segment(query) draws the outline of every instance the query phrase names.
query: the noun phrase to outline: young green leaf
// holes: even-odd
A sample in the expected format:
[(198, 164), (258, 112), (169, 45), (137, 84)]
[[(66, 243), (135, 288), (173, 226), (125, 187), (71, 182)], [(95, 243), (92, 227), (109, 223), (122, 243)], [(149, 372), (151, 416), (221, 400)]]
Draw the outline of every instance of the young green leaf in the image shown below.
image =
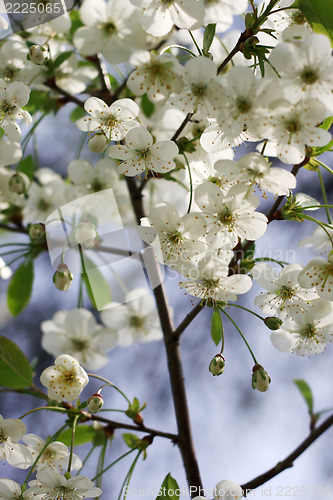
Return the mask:
[(7, 388), (19, 389), (23, 389), (31, 386), (33, 382), (32, 379), (32, 369), (28, 360), (26, 357), (16, 344), (9, 339), (3, 336), (0, 336), (0, 385)]
[[(92, 442), (96, 434), (96, 430), (90, 425), (78, 425), (75, 430), (75, 445), (81, 445), (90, 442)], [(71, 446), (72, 431), (72, 427), (64, 431), (58, 436), (57, 440), (63, 443), (67, 446)]]
[(163, 482), (161, 486), (160, 491), (157, 497), (156, 496), (156, 500), (164, 499), (165, 500), (179, 500), (180, 496), (180, 491), (179, 486), (176, 480), (172, 477), (170, 473), (169, 472), (163, 481)]
[(31, 294), (33, 282), (34, 275), (33, 268), (33, 263), (30, 259), (23, 262), (16, 270), (9, 284), (7, 295), (7, 302), (8, 308), (12, 315), (15, 316), (19, 315), (25, 308), (29, 302)]
[(80, 106), (79, 106), (75, 108), (74, 108), (72, 112), (70, 114), (70, 121), (73, 122), (74, 122), (85, 116), (86, 116), (87, 112), (86, 113), (85, 109)]
[(314, 31), (325, 35), (330, 37), (332, 44), (333, 42), (333, 15), (332, 0), (296, 0), (291, 7), (300, 9), (311, 26)]
[(205, 29), (203, 37), (203, 51), (204, 55), (208, 54), (210, 48), (214, 39), (215, 34), (216, 30), (216, 23), (211, 23), (213, 24), (208, 24), (206, 28)]
[(221, 317), (220, 312), (219, 310), (215, 309), (212, 316), (211, 325), (211, 336), (215, 344), (217, 345), (221, 342), (222, 336), (223, 326)]
[(52, 66), (53, 68), (57, 68), (62, 64), (68, 59), (70, 58), (73, 53), (73, 51), (65, 51), (58, 55), (54, 61), (52, 62)]
[(155, 111), (155, 106), (148, 98), (146, 94), (144, 94), (141, 99), (141, 107), (143, 112), (148, 119)]
[(129, 433), (123, 433), (122, 436), (125, 442), (128, 447), (134, 449), (138, 448), (138, 443), (141, 442), (140, 438), (137, 436), (133, 434)]
[(20, 161), (17, 167), (17, 171), (24, 173), (29, 179), (31, 182), (33, 179), (34, 172), (34, 168), (35, 168), (33, 159), (31, 155), (29, 155)]
[(294, 380), (294, 382), (300, 391), (308, 407), (310, 415), (311, 414), (313, 413), (313, 397), (312, 392), (309, 386), (306, 381), (301, 379), (296, 379), (298, 380)]
[(111, 302), (112, 299), (112, 295), (110, 287), (107, 281), (100, 270), (95, 265), (92, 261), (85, 256), (84, 259), (86, 267), (86, 271), (83, 275), (84, 282), (86, 286), (87, 293), (92, 304), (94, 308), (98, 310), (102, 310), (105, 305)]

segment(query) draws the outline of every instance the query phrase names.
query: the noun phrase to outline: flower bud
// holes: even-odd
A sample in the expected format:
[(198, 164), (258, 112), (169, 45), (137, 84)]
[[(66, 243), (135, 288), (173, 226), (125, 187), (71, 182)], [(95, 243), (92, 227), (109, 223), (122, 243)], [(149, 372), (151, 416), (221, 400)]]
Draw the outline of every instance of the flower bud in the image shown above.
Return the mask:
[(97, 413), (102, 407), (104, 403), (103, 398), (100, 394), (96, 393), (89, 398), (87, 407), (90, 412), (93, 413)]
[(223, 500), (240, 499), (244, 494), (244, 492), (239, 484), (233, 481), (229, 480), (222, 480), (215, 486), (214, 491), (214, 500), (218, 499)]
[(43, 65), (46, 59), (48, 58), (49, 54), (47, 48), (43, 46), (37, 45), (32, 45), (30, 48), (29, 53), (30, 59), (32, 63), (39, 65)]
[(281, 326), (283, 322), (282, 320), (276, 317), (272, 316), (273, 317), (268, 317), (264, 318), (264, 322), (267, 327), (271, 330), (278, 330)]
[(268, 374), (261, 365), (257, 364), (253, 366), (252, 372), (253, 370), (252, 379), (252, 385), (253, 389), (256, 389), (261, 392), (265, 392), (268, 390), (271, 379)]
[(45, 236), (45, 225), (42, 223), (38, 223), (34, 224), (31, 224), (29, 227), (29, 236), (31, 240), (36, 240), (41, 238)]
[(108, 141), (104, 133), (96, 133), (95, 135), (88, 140), (88, 146), (91, 152), (99, 154), (103, 153), (106, 149), (108, 145)]
[(225, 364), (225, 360), (224, 356), (220, 354), (216, 354), (209, 364), (209, 370), (212, 374), (213, 376), (217, 376), (222, 374), (224, 370)]
[(54, 273), (53, 277), (53, 281), (55, 285), (58, 289), (62, 291), (66, 291), (70, 288), (72, 280), (73, 280), (73, 275), (69, 270), (67, 265), (65, 264), (59, 264), (59, 265), (56, 272)]
[(30, 183), (29, 179), (26, 175), (21, 172), (19, 173), (15, 173), (10, 179), (8, 184), (10, 191), (18, 194), (22, 194), (26, 192), (30, 185)]
[(97, 235), (96, 230), (96, 228), (94, 224), (86, 220), (82, 220), (74, 229), (72, 234), (77, 243), (82, 244), (87, 248), (91, 246)]

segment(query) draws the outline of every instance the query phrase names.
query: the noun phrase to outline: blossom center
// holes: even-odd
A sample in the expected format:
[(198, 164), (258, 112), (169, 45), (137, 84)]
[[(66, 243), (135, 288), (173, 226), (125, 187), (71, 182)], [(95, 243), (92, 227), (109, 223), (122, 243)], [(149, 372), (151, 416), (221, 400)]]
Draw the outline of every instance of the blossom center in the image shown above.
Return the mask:
[(195, 97), (203, 97), (206, 93), (207, 85), (193, 84), (192, 84), (191, 88), (192, 92)]
[(106, 119), (105, 124), (107, 127), (112, 129), (120, 123), (120, 119), (119, 121), (114, 115), (109, 115)]
[(109, 35), (114, 34), (117, 32), (117, 28), (115, 24), (111, 21), (107, 21), (109, 22), (101, 23), (98, 26), (99, 30), (100, 29), (105, 33)]
[(301, 74), (300, 73), (300, 77), (302, 81), (305, 85), (310, 85), (314, 84), (318, 79), (318, 75), (317, 72), (310, 68), (305, 68)]
[(129, 319), (130, 326), (134, 328), (139, 328), (143, 327), (145, 322), (145, 318), (136, 315), (132, 315)]
[(302, 337), (303, 337), (307, 339), (314, 339), (318, 344), (319, 342), (319, 341), (316, 337), (316, 336), (318, 333), (314, 325), (310, 324), (306, 324), (306, 327), (301, 332)]
[(0, 444), (1, 444), (7, 441), (7, 437), (4, 433), (3, 429), (1, 427), (0, 432)]
[(292, 14), (292, 21), (293, 23), (298, 25), (302, 25), (306, 24), (307, 21), (302, 11), (298, 10), (296, 12)]
[(2, 115), (7, 115), (14, 111), (16, 107), (6, 102), (2, 102), (4, 103), (1, 103), (0, 108)]
[(91, 190), (94, 192), (98, 192), (102, 190), (103, 188), (104, 187), (102, 183), (99, 179), (96, 178), (92, 181), (91, 186)]
[(229, 226), (232, 225), (235, 220), (235, 218), (234, 216), (227, 207), (226, 207), (224, 212), (220, 212), (217, 216), (219, 225), (225, 225)]
[(144, 150), (137, 150), (138, 155), (138, 159), (142, 159), (146, 160), (146, 159), (150, 158), (151, 154), (150, 153), (150, 149), (148, 148)]
[(50, 209), (52, 205), (46, 200), (42, 198), (40, 199), (39, 199), (36, 205), (39, 210), (44, 211)]
[(78, 351), (84, 351), (88, 346), (90, 341), (76, 338), (72, 338), (71, 341), (72, 344), (74, 348)]
[(241, 97), (237, 97), (236, 101), (236, 105), (239, 112), (241, 113), (245, 113), (249, 112), (252, 107), (252, 105), (249, 99)]
[(179, 231), (175, 231), (171, 233), (168, 233), (168, 239), (171, 244), (177, 244), (177, 245), (182, 242), (182, 235)]
[(208, 181), (219, 186), (220, 187), (222, 187), (223, 183), (223, 177), (221, 176), (209, 176)]
[(219, 279), (207, 278), (203, 278), (202, 281), (202, 283), (207, 290), (214, 290), (218, 285), (220, 280)]
[(161, 3), (167, 5), (168, 7), (172, 5), (174, 0), (160, 0)]
[(285, 121), (285, 126), (288, 133), (293, 134), (301, 131), (302, 128), (300, 122), (295, 118), (290, 119)]

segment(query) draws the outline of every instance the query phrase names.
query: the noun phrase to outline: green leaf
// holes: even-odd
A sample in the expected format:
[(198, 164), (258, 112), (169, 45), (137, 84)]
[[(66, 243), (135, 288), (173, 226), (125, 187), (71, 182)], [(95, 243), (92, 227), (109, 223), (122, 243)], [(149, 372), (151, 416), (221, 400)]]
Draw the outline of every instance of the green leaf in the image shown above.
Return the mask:
[(32, 289), (33, 279), (34, 275), (33, 268), (33, 262), (29, 259), (22, 263), (16, 270), (9, 284), (7, 295), (7, 302), (8, 308), (12, 315), (16, 316), (22, 312), (25, 308), (29, 302)]
[(72, 37), (76, 30), (84, 25), (81, 20), (79, 12), (77, 9), (72, 9), (69, 14), (70, 14), (71, 22), (70, 34)]
[(91, 260), (84, 256), (84, 260), (86, 268), (86, 273), (83, 273), (83, 279), (86, 286), (87, 293), (91, 302), (93, 306), (96, 310), (102, 310), (105, 305), (110, 303), (112, 299), (112, 295), (110, 287), (107, 281), (98, 267), (95, 267), (95, 265)]
[(170, 473), (169, 472), (163, 481), (163, 482), (161, 486), (159, 494), (156, 498), (156, 500), (164, 499), (165, 500), (179, 500), (180, 496), (180, 489), (178, 484), (176, 480), (172, 477)]
[[(90, 442), (92, 442), (96, 435), (96, 430), (92, 426), (88, 425), (80, 425), (76, 427), (75, 434), (75, 442), (74, 440), (75, 445), (81, 445)], [(57, 440), (63, 443), (67, 446), (71, 446), (72, 428), (69, 428), (64, 431), (58, 436)]]
[(38, 112), (47, 113), (51, 111), (58, 111), (59, 107), (56, 100), (51, 98), (48, 92), (44, 92), (35, 90), (31, 90), (30, 97), (28, 104), (23, 108), (31, 114), (34, 114)]
[(313, 397), (312, 392), (309, 386), (306, 381), (301, 379), (296, 379), (298, 380), (294, 380), (294, 382), (300, 391), (308, 407), (310, 415), (311, 414), (313, 413)]
[(327, 131), (331, 128), (333, 121), (333, 117), (327, 117), (319, 127)]
[(208, 54), (210, 48), (214, 39), (215, 34), (216, 30), (216, 23), (211, 23), (213, 24), (208, 24), (206, 28), (205, 29), (203, 37), (203, 51), (204, 55)]
[(221, 317), (220, 312), (219, 310), (215, 309), (212, 315), (211, 326), (211, 336), (215, 344), (218, 345), (220, 342), (222, 338), (222, 332), (223, 326)]
[(155, 106), (148, 98), (146, 94), (144, 94), (141, 99), (141, 107), (143, 112), (148, 119), (155, 111)]
[(332, 0), (296, 0), (291, 7), (300, 9), (315, 32), (324, 34), (330, 38), (332, 45), (333, 39), (333, 9)]
[(138, 446), (138, 442), (141, 442), (140, 438), (137, 436), (133, 434), (129, 433), (126, 433), (122, 434), (124, 441), (129, 448), (136, 449)]
[(311, 152), (312, 157), (316, 157), (321, 155), (322, 154), (331, 150), (332, 150), (333, 146), (333, 140), (331, 140), (327, 145), (320, 147), (314, 147), (312, 150), (312, 154)]
[(87, 115), (87, 113), (83, 107), (79, 106), (75, 108), (74, 108), (72, 112), (70, 114), (70, 121), (73, 122), (74, 122)]
[(34, 171), (35, 167), (33, 159), (31, 155), (29, 155), (20, 161), (17, 167), (17, 171), (24, 173), (29, 179), (31, 182), (33, 179)]
[(0, 336), (0, 385), (7, 388), (22, 389), (29, 387), (33, 384), (32, 376), (32, 369), (28, 360), (26, 357), (16, 344), (9, 339), (3, 336)]
[(64, 62), (68, 59), (70, 58), (73, 53), (73, 51), (65, 51), (58, 55), (54, 61), (52, 61), (52, 67), (54, 68), (58, 68)]

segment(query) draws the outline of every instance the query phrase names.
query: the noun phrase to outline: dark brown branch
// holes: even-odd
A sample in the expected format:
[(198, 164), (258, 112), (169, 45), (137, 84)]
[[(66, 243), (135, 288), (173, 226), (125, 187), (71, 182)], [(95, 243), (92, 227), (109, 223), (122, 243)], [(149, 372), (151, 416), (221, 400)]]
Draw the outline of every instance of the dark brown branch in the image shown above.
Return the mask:
[(22, 233), (26, 234), (27, 233), (26, 229), (22, 226), (9, 226), (3, 223), (0, 223), (0, 229), (5, 230), (12, 232)]
[(219, 74), (224, 70), (227, 65), (238, 52), (242, 51), (243, 46), (246, 41), (247, 40), (251, 37), (253, 36), (253, 32), (251, 29), (247, 29), (243, 32), (242, 32), (235, 46), (232, 50), (220, 65), (217, 71), (217, 74)]
[(293, 466), (293, 462), (319, 437), (331, 426), (333, 425), (333, 415), (331, 415), (317, 428), (313, 431), (310, 434), (295, 450), (282, 461), (277, 463), (275, 466), (263, 474), (246, 483), (241, 486), (244, 491), (254, 489), (265, 483), (282, 472), (284, 470)]
[[(179, 336), (172, 335), (174, 328), (170, 314), (163, 282), (153, 290), (163, 333), (165, 347), (166, 351), (169, 375), (178, 431), (178, 445), (181, 453), (189, 487), (196, 487), (196, 491), (202, 490), (202, 484), (191, 432), (190, 418), (184, 381), (184, 376), (181, 358)], [(135, 179), (131, 177), (126, 177), (126, 180), (130, 194), (133, 207), (138, 223), (140, 223), (140, 219), (145, 216), (142, 201), (142, 195), (139, 191)], [(158, 264), (156, 264), (156, 269), (158, 272)]]
[(55, 91), (63, 96), (66, 102), (71, 102), (76, 104), (77, 106), (84, 107), (84, 102), (83, 102), (74, 95), (68, 93), (68, 92), (61, 88), (56, 84), (54, 79), (53, 78), (46, 82), (46, 84), (50, 89)]
[(183, 121), (172, 137), (171, 139), (172, 141), (176, 141), (180, 134), (183, 130), (192, 117), (194, 113), (188, 113)]
[(203, 308), (201, 300), (197, 305), (193, 307), (191, 311), (187, 315), (179, 325), (173, 332), (173, 336), (176, 337), (180, 337), (180, 336), (183, 332), (190, 324), (193, 320), (200, 312)]

